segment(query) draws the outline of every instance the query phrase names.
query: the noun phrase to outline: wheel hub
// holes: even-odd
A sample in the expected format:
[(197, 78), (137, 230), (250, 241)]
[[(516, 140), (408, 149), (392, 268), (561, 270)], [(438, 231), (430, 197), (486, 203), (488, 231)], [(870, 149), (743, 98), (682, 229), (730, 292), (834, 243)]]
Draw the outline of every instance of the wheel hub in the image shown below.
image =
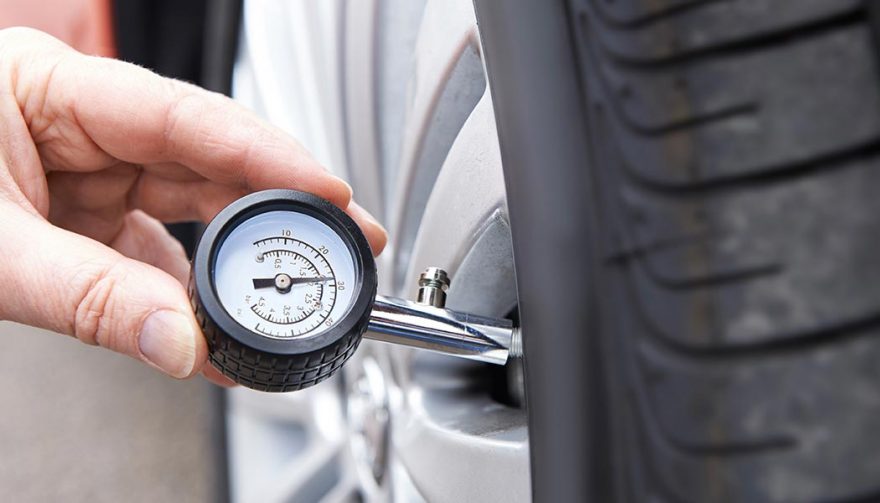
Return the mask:
[(349, 372), (347, 410), (352, 452), (359, 475), (363, 483), (372, 486), (381, 486), (387, 470), (390, 423), (390, 414), (387, 387), (383, 373), (377, 361), (372, 356), (368, 355), (353, 363)]

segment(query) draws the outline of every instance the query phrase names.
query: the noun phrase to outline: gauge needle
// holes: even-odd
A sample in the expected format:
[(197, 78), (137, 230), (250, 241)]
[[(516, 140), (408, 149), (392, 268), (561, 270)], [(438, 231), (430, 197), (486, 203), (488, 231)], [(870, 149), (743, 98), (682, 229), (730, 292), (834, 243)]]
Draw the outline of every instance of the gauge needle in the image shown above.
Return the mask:
[[(331, 277), (288, 277), (287, 281), (289, 281), (288, 285), (292, 286), (292, 285), (313, 283), (329, 281), (335, 279)], [(276, 278), (252, 278), (254, 289), (269, 288), (277, 287)]]

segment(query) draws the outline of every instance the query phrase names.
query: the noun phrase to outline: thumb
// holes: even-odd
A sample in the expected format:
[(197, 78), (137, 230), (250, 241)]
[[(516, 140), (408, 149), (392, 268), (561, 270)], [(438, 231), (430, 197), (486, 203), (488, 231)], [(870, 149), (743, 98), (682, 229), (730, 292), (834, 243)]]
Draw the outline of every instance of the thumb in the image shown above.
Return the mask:
[(91, 239), (53, 226), (40, 218), (16, 208), (9, 211), (0, 226), (5, 236), (19, 236), (0, 245), (0, 270), (8, 286), (0, 291), (0, 312), (3, 318), (71, 335), (89, 344), (99, 345), (144, 361), (177, 378), (188, 377), (198, 372), (206, 361), (207, 347), (195, 321), (185, 290), (173, 277), (157, 268), (127, 257)]

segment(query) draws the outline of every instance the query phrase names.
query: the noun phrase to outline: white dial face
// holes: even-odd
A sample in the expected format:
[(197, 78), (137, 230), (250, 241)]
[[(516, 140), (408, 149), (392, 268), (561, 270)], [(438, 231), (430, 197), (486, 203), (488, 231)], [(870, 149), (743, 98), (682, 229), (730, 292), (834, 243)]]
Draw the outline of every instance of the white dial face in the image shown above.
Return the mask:
[(253, 217), (239, 224), (223, 242), (216, 258), (214, 274), (215, 288), (222, 306), (243, 327), (271, 338), (284, 339), (314, 336), (328, 330), (347, 313), (352, 301), (356, 282), (354, 261), (351, 253), (339, 235), (323, 222), (309, 215), (290, 211), (269, 211)]

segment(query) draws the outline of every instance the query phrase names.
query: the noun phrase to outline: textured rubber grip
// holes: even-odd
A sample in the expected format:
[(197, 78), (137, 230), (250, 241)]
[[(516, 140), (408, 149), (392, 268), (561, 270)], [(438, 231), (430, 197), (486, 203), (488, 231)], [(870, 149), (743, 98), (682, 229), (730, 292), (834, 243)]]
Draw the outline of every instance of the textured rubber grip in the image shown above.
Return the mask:
[(308, 353), (293, 355), (270, 354), (241, 344), (218, 328), (201, 306), (193, 280), (190, 277), (189, 294), (196, 318), (206, 338), (209, 352), (209, 360), (212, 365), (235, 382), (256, 390), (270, 392), (286, 392), (304, 389), (323, 381), (332, 376), (353, 355), (359, 344), (368, 322), (368, 317), (362, 318), (355, 330), (333, 343)]

